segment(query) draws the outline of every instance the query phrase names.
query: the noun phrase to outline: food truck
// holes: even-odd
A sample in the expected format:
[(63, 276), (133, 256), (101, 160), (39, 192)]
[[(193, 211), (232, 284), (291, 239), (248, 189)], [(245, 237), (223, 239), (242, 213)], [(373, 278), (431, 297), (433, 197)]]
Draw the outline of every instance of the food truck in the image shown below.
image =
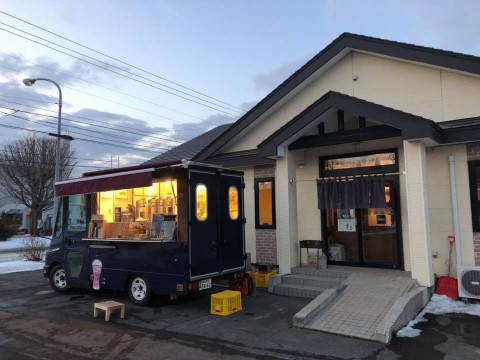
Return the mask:
[(213, 280), (228, 279), (230, 287), (241, 291), (245, 294), (251, 292), (253, 286), (251, 277), (244, 272), (246, 259), (244, 232), (243, 173), (215, 166), (184, 161), (115, 169), (86, 173), (80, 178), (55, 183), (55, 189), (59, 202), (54, 233), (45, 261), (44, 276), (49, 278), (52, 288), (59, 292), (66, 292), (71, 288), (126, 290), (133, 304), (146, 305), (151, 299), (153, 294), (164, 294), (172, 297), (210, 288)]

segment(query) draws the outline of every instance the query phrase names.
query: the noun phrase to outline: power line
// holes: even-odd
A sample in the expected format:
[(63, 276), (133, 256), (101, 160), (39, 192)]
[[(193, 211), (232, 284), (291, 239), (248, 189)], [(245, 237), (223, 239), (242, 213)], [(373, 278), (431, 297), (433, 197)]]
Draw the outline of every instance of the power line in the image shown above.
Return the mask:
[(53, 32), (34, 24), (5, 12), (0, 11), (3, 14), (32, 26), (62, 39), (66, 40), (79, 46), (106, 57), (128, 66), (136, 69), (153, 76), (195, 93), (199, 94), (203, 96), (224, 104), (228, 105), (234, 108), (241, 110), (242, 113), (244, 110), (232, 104), (228, 103), (195, 90), (163, 77), (153, 73), (121, 60), (87, 46)]
[[(1, 163), (4, 162), (9, 162), (17, 164), (19, 163), (28, 164), (36, 164), (44, 166), (55, 166), (55, 164), (53, 163), (49, 163), (34, 161), (30, 161), (14, 159), (2, 159), (0, 158), (0, 165), (11, 165), (6, 163), (2, 164)], [(86, 165), (73, 164), (69, 166), (76, 167), (92, 168), (103, 169), (110, 169), (110, 167), (93, 166), (87, 165)]]
[[(171, 91), (163, 89), (159, 87), (149, 83), (124, 74), (106, 67), (86, 60), (80, 57), (71, 54), (34, 40), (17, 33), (11, 31), (4, 28), (0, 27), (1, 30), (43, 46), (81, 61), (118, 75), (145, 85), (180, 98), (223, 113), (233, 116), (240, 114), (240, 111), (234, 110), (238, 114), (233, 114), (229, 112), (233, 110), (226, 107), (184, 92), (170, 87), (134, 73), (130, 72), (111, 64), (106, 63), (84, 54), (63, 46), (38, 36), (4, 23), (0, 22), (1, 24), (22, 32), (46, 42), (93, 60), (107, 65), (107, 66), (119, 69), (124, 72), (159, 85), (186, 95), (199, 100), (199, 101), (191, 99), (185, 96), (177, 94)], [(227, 109), (227, 111), (219, 109), (220, 108)], [(208, 104), (201, 103), (200, 101), (207, 103)]]
[[(79, 137), (76, 137), (75, 140), (82, 141), (99, 144), (101, 145), (129, 149), (137, 151), (141, 151), (158, 154), (158, 152), (153, 151), (142, 148), (137, 148), (115, 144), (107, 143), (88, 139)], [(22, 130), (37, 133), (48, 135), (50, 133), (49, 132), (38, 130), (9, 125), (4, 124), (0, 124), (0, 127), (8, 128), (18, 130)], [(28, 119), (14, 115), (11, 116), (22, 119), (27, 121), (31, 121), (32, 120)]]
[[(184, 142), (184, 140), (174, 138), (169, 136), (159, 135), (147, 135), (148, 133), (143, 131), (139, 132), (135, 131), (139, 131), (133, 128), (119, 125), (113, 125), (107, 122), (92, 119), (88, 118), (67, 113), (63, 113), (63, 115), (67, 115), (72, 117), (90, 121), (94, 124), (75, 120), (71, 120), (64, 116), (61, 118), (71, 122), (104, 128), (115, 131), (123, 132), (121, 129), (129, 130), (129, 134), (130, 133), (145, 137), (154, 138), (154, 139), (168, 141), (180, 144)], [(52, 110), (29, 105), (6, 100), (0, 99), (0, 102), (8, 103), (32, 108), (53, 113), (57, 113), (57, 111)], [(22, 110), (5, 107), (11, 110), (15, 110), (33, 114), (39, 114), (26, 111)], [(97, 125), (96, 123), (110, 125), (108, 126)], [(56, 116), (50, 116), (54, 118)]]
[(34, 99), (27, 98), (14, 96), (4, 95), (0, 95), (0, 97), (5, 97), (9, 98), (20, 99), (35, 102), (51, 104), (55, 104), (55, 102), (47, 101), (38, 100)]
[[(59, 84), (64, 88), (66, 88), (86, 95), (104, 100), (121, 106), (129, 108), (151, 115), (171, 121), (180, 124), (185, 124), (181, 122), (161, 115), (160, 115), (132, 106), (128, 105), (97, 95), (96, 95), (83, 91), (67, 86), (63, 84)], [(0, 67), (10, 70), (10, 71), (25, 75), (25, 76), (29, 77), (30, 75), (20, 71), (16, 69), (13, 69), (4, 65), (0, 65)], [(174, 130), (178, 132), (182, 131), (199, 130), (204, 130), (200, 128), (190, 127), (189, 129), (181, 130)], [(206, 120), (201, 120), (211, 124), (215, 126), (219, 126), (219, 124)], [(101, 87), (103, 86), (97, 85)]]
[[(87, 80), (74, 76), (66, 72), (61, 71), (53, 69), (43, 65), (33, 62), (24, 58), (23, 57), (5, 53), (0, 51), (0, 54), (9, 57), (22, 60), (22, 61), (33, 65), (34, 66), (43, 68), (52, 72), (58, 73), (94, 86), (102, 88), (125, 96), (133, 98), (137, 100), (157, 106), (198, 120), (204, 120), (197, 116), (182, 112), (177, 110), (154, 102), (147, 100), (141, 98), (115, 89), (91, 82)], [(178, 121), (164, 116), (156, 115), (171, 121), (181, 123)], [(6, 67), (5, 68), (13, 71), (13, 69)], [(110, 100), (105, 98), (108, 102)], [(137, 108), (133, 109), (141, 110)], [(37, 100), (31, 100), (34, 101), (39, 101)], [(121, 105), (123, 104), (117, 103)]]
[[(86, 128), (69, 125), (67, 129), (73, 128), (82, 131), (88, 132), (92, 132), (96, 134), (113, 135), (113, 134), (92, 129), (88, 129)], [(38, 113), (25, 111), (23, 110), (18, 110), (10, 108), (5, 108), (7, 109), (25, 113), (30, 115), (39, 116), (46, 118), (56, 119), (55, 116), (46, 115)], [(142, 142), (147, 143), (144, 145), (150, 145), (158, 147), (158, 148), (166, 151), (171, 149), (171, 147), (158, 145), (158, 141), (153, 143), (152, 140), (142, 140)], [(116, 139), (117, 138), (128, 140), (136, 142), (141, 140), (129, 137), (116, 135)], [(65, 121), (83, 124), (87, 124), (87, 123), (76, 121), (78, 120), (70, 120), (62, 116), (62, 120)], [(48, 122), (50, 124), (57, 125), (57, 121), (41, 120), (44, 122)], [(105, 128), (109, 130), (116, 130), (96, 125), (93, 126)], [(97, 138), (96, 136), (90, 135), (90, 137)], [(85, 134), (81, 134), (81, 135), (89, 136)], [(98, 139), (104, 139), (103, 137)], [(78, 133), (77, 131), (73, 133)], [(92, 125), (88, 124), (90, 126)]]
[[(91, 135), (84, 134), (74, 131), (69, 130), (71, 128), (77, 129), (81, 131), (92, 132), (97, 134), (112, 135), (111, 133), (102, 132), (96, 130), (83, 128), (70, 125), (66, 128), (72, 133), (79, 134), (81, 135), (104, 140), (104, 138)], [(58, 122), (48, 120), (34, 121), (30, 119), (24, 118), (20, 118), (26, 121), (32, 122), (36, 124), (42, 125), (46, 123), (54, 125), (48, 127), (52, 128), (56, 128)], [(15, 110), (15, 112), (21, 112), (32, 115), (36, 116), (40, 116), (45, 118), (49, 118), (56, 119), (56, 117), (48, 115), (20, 110), (16, 110), (8, 107), (3, 108), (10, 110)], [(162, 146), (155, 143), (149, 143), (145, 145), (151, 145), (155, 146), (159, 149), (166, 151), (171, 149), (171, 147)], [(119, 138), (134, 141), (139, 141), (139, 139), (129, 138), (131, 137), (119, 136), (117, 134), (116, 138)], [(63, 117), (62, 120), (75, 122), (79, 122), (74, 120), (69, 120)], [(132, 144), (128, 143), (128, 145), (135, 145), (135, 143)], [(146, 142), (145, 140), (142, 142)]]
[[(65, 158), (76, 160), (80, 160), (98, 162), (111, 162), (111, 160), (96, 159), (84, 158), (79, 157), (75, 156), (69, 156)], [(133, 164), (127, 161), (126, 163), (133, 165), (141, 165), (138, 163), (133, 163)], [(4, 149), (2, 150), (0, 150), (0, 152), (2, 152), (7, 155), (7, 151)], [(109, 168), (108, 165), (107, 168)], [(117, 157), (116, 155), (115, 157)], [(125, 162), (124, 160), (123, 162)]]
[[(136, 145), (131, 143), (121, 142), (117, 141), (113, 143), (104, 139), (105, 138), (101, 137), (90, 135), (83, 134), (76, 131), (70, 130), (69, 129), (68, 133), (81, 135), (89, 137), (88, 138), (88, 140), (95, 141), (90, 139), (97, 139), (102, 140), (101, 144), (107, 145), (119, 145), (123, 147), (127, 146), (131, 148)], [(56, 122), (52, 122), (47, 120), (41, 121), (34, 121), (34, 120), (21, 117), (17, 116), (14, 116), (14, 117), (30, 122), (34, 123), (38, 125), (43, 126), (54, 129), (58, 128), (57, 127)], [(138, 148), (133, 147), (133, 149), (138, 149), (142, 150), (147, 151), (146, 149), (142, 147)], [(165, 148), (161, 149), (165, 151)]]

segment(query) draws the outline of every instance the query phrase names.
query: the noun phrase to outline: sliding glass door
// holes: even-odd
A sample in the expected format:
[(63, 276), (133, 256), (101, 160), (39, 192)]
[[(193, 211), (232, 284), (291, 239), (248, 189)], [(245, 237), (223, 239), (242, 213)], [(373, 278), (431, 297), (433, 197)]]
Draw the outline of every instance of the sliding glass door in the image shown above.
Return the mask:
[[(329, 263), (350, 265), (398, 268), (402, 268), (401, 251), (401, 236), (399, 196), (399, 180), (396, 171), (395, 154), (390, 153), (371, 154), (349, 158), (333, 159), (321, 159), (321, 165), (323, 180), (318, 181), (319, 197), (319, 207), (323, 209), (322, 216), (323, 237), (326, 241), (326, 252)], [(380, 164), (383, 160), (386, 168)], [(343, 175), (346, 171), (349, 175)], [(322, 182), (328, 181), (328, 184)]]

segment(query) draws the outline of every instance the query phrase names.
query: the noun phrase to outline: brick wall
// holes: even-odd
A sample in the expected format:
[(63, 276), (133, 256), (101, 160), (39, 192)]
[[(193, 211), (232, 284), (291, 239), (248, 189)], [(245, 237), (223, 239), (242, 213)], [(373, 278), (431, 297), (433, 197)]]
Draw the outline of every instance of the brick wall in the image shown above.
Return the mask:
[(468, 161), (475, 160), (480, 160), (480, 143), (470, 143), (468, 144), (467, 145), (467, 159)]
[[(277, 264), (277, 252), (276, 233), (276, 229), (256, 229), (256, 259), (257, 263), (262, 264)], [(254, 178), (262, 178), (275, 177), (275, 167), (271, 165), (264, 166), (256, 166), (254, 169)]]
[[(468, 144), (467, 145), (467, 160), (470, 161), (476, 160), (480, 160), (480, 143), (470, 143)], [(473, 236), (474, 247), (474, 251), (475, 265), (480, 265), (480, 233), (474, 233)]]
[(276, 229), (256, 229), (256, 257), (257, 263), (262, 264), (277, 264), (277, 256), (276, 233)]
[(254, 169), (254, 177), (257, 178), (275, 177), (275, 166), (271, 165), (267, 165), (263, 166), (256, 166)]
[(480, 233), (474, 233), (473, 235), (474, 247), (474, 251), (475, 265), (480, 265)]

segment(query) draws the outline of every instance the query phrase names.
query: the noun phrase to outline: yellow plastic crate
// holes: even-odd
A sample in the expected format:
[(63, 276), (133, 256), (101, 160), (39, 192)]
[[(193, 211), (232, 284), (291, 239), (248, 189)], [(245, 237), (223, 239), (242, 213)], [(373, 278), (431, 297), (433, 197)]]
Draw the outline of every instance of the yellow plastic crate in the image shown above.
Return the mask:
[(276, 269), (268, 272), (256, 272), (254, 273), (255, 277), (255, 281), (256, 287), (264, 288), (268, 288), (269, 284), (270, 277), (279, 273)]
[(241, 292), (237, 291), (226, 290), (216, 294), (211, 294), (211, 309), (210, 313), (216, 315), (226, 316), (231, 314), (242, 310)]

